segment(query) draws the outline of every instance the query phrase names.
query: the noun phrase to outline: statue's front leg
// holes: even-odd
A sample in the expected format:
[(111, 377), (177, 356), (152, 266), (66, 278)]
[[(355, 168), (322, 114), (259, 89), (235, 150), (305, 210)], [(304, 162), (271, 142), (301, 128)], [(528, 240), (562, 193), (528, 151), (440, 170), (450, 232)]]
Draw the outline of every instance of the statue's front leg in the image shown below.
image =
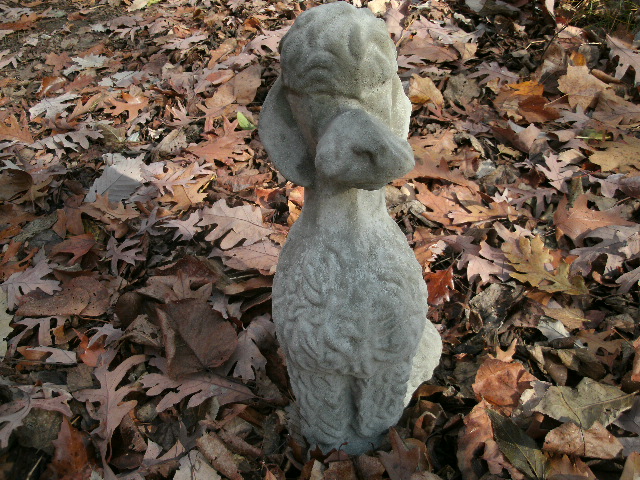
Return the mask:
[(391, 426), (395, 424), (401, 416), (404, 406), (404, 398), (409, 378), (410, 365), (401, 361), (394, 363), (387, 362), (379, 364), (376, 373), (371, 377), (364, 379), (358, 379), (355, 383), (354, 396), (357, 413), (355, 430), (364, 440), (368, 439), (375, 444), (377, 439)]
[(317, 443), (323, 451), (339, 447), (348, 437), (349, 426), (355, 414), (351, 397), (351, 389), (354, 381), (353, 377), (332, 373), (326, 373), (296, 368), (290, 365), (289, 371), (292, 388), (297, 400), (298, 419), (300, 431), (313, 448)]

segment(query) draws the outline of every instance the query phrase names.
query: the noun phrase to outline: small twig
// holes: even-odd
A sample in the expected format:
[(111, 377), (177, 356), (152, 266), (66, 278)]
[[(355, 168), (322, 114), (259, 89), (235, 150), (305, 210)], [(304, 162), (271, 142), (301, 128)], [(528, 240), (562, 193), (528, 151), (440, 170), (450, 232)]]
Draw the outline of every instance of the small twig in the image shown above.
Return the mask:
[(40, 456), (35, 464), (29, 472), (25, 480), (31, 480), (31, 478), (36, 469), (39, 465), (43, 458), (43, 456)]

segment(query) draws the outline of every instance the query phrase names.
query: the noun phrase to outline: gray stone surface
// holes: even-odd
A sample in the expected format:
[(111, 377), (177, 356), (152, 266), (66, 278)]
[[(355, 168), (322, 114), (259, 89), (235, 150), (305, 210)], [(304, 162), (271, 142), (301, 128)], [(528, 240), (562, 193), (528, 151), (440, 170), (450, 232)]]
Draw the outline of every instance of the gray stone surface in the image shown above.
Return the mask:
[(273, 315), (279, 340), (285, 353), (296, 404), (289, 414), (289, 429), (302, 434), (313, 448), (316, 444), (325, 452), (338, 447), (350, 453), (361, 453), (380, 444), (388, 428), (396, 423), (416, 386), (430, 378), (440, 358), (442, 344), (437, 330), (427, 319), (427, 290), (420, 268), (404, 236), (385, 208), (385, 184), (409, 172), (414, 164), (413, 151), (406, 140), (411, 108), (397, 75), (396, 51), (382, 20), (377, 19), (366, 9), (358, 9), (342, 1), (317, 7), (301, 14), (280, 44), (282, 73), (270, 90), (260, 118), (260, 137), (273, 163), (286, 178), (306, 188), (303, 212), (292, 228), (280, 258), (273, 288)]

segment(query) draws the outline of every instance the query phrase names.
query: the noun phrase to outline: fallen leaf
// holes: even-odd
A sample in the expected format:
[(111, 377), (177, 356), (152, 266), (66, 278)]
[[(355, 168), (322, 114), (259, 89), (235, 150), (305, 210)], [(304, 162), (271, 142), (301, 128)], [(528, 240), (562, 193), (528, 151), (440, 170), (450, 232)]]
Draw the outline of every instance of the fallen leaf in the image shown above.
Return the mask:
[(572, 457), (565, 455), (555, 455), (550, 458), (549, 479), (552, 480), (597, 480), (596, 477), (589, 468), (580, 458)]
[(13, 327), (10, 325), (13, 320), (13, 315), (7, 313), (8, 307), (7, 298), (7, 294), (4, 290), (0, 290), (0, 359), (6, 356), (8, 344), (5, 340), (13, 330)]
[(558, 89), (567, 95), (569, 103), (572, 108), (578, 106), (586, 110), (594, 105), (599, 94), (608, 88), (607, 84), (598, 79), (591, 74), (587, 66), (576, 66), (568, 65), (566, 74), (558, 79)]
[(100, 355), (106, 352), (104, 346), (101, 342), (97, 342), (90, 346), (89, 345), (90, 339), (84, 334), (74, 329), (77, 336), (81, 341), (79, 347), (82, 351), (79, 356), (83, 363), (89, 366), (93, 367), (97, 366)]
[(217, 225), (206, 237), (206, 240), (212, 242), (220, 238), (225, 235), (220, 244), (221, 249), (226, 250), (238, 244), (241, 240), (245, 240), (244, 246), (258, 242), (271, 233), (270, 229), (264, 226), (260, 208), (245, 204), (237, 207), (228, 207), (225, 200), (220, 199), (210, 207), (202, 209), (202, 218), (198, 224), (200, 226)]
[(66, 93), (54, 98), (43, 98), (40, 102), (29, 109), (32, 120), (39, 116), (40, 114), (45, 113), (45, 118), (53, 120), (54, 119), (68, 108), (68, 107), (73, 106), (73, 103), (64, 103), (77, 98), (79, 95), (70, 93)]
[(7, 295), (8, 299), (8, 306), (9, 310), (13, 310), (21, 298), (28, 293), (36, 290), (40, 290), (45, 293), (52, 295), (54, 291), (60, 290), (60, 283), (56, 280), (47, 280), (43, 278), (53, 271), (46, 261), (41, 261), (34, 266), (21, 272), (12, 274), (1, 286)]
[(565, 235), (569, 236), (572, 240), (579, 242), (589, 233), (599, 228), (609, 226), (634, 226), (636, 224), (619, 216), (620, 211), (620, 207), (614, 207), (610, 209), (602, 211), (598, 211), (588, 208), (588, 194), (582, 194), (574, 202), (573, 206), (567, 209), (568, 201), (566, 197), (561, 198), (554, 216), (554, 220), (557, 230), (557, 236)]
[[(414, 37), (400, 46), (399, 55), (414, 56), (420, 59), (435, 63), (452, 62), (457, 61), (460, 55), (451, 45), (438, 45), (429, 39), (418, 37)], [(370, 6), (372, 2), (367, 5)]]
[(93, 234), (83, 234), (74, 236), (54, 246), (49, 255), (54, 256), (63, 253), (67, 253), (72, 255), (72, 258), (68, 260), (67, 265), (73, 265), (79, 261), (82, 257), (91, 251), (96, 244)]
[(149, 99), (142, 95), (135, 96), (123, 91), (122, 96), (124, 102), (120, 102), (114, 99), (109, 100), (113, 107), (109, 110), (107, 110), (110, 115), (115, 116), (125, 112), (128, 112), (128, 118), (130, 121), (137, 117), (140, 111), (148, 105)]
[(232, 123), (225, 118), (224, 121), (223, 133), (219, 131), (217, 135), (210, 135), (210, 139), (207, 141), (188, 148), (188, 150), (199, 158), (209, 163), (214, 163), (215, 160), (231, 164), (233, 164), (233, 159), (241, 154), (247, 147), (244, 140), (252, 133), (246, 130), (235, 130), (238, 125), (238, 119)]
[(98, 365), (94, 371), (94, 375), (101, 385), (97, 388), (80, 390), (74, 393), (74, 397), (78, 400), (90, 404), (97, 403), (98, 407), (89, 405), (88, 410), (90, 416), (100, 423), (91, 433), (96, 439), (103, 462), (103, 467), (107, 464), (106, 460), (112, 436), (124, 416), (128, 414), (137, 404), (136, 400), (123, 401), (125, 397), (130, 393), (140, 388), (136, 383), (127, 384), (118, 388), (126, 373), (133, 367), (145, 361), (145, 355), (132, 355), (121, 361), (113, 370), (109, 370), (109, 366), (117, 353), (115, 350), (109, 350), (100, 357)]
[(198, 232), (200, 230), (196, 225), (201, 219), (199, 212), (192, 212), (186, 220), (176, 219), (166, 221), (163, 225), (169, 228), (175, 228), (176, 230), (174, 234), (173, 240), (191, 240)]
[(512, 410), (518, 406), (520, 398), (523, 392), (531, 387), (531, 383), (536, 378), (526, 370), (523, 365), (517, 362), (505, 362), (500, 360), (489, 358), (484, 361), (477, 372), (475, 381), (473, 385), (473, 390), (481, 401), (483, 399), (490, 404), (499, 407), (501, 412), (505, 414), (510, 414)]
[(471, 412), (464, 417), (464, 426), (458, 437), (458, 447), (456, 453), (459, 468), (465, 480), (478, 480), (487, 469), (479, 465), (478, 459), (482, 454), (488, 442), (493, 440), (493, 429), (490, 418), (487, 413), (488, 405), (486, 401), (482, 400), (474, 406)]
[(93, 450), (89, 437), (86, 433), (80, 431), (72, 426), (68, 419), (64, 416), (57, 439), (53, 443), (55, 450), (52, 461), (48, 464), (47, 468), (40, 480), (73, 480), (90, 477), (92, 472), (97, 468), (94, 458)]
[(606, 459), (612, 459), (617, 457), (623, 450), (623, 445), (600, 423), (596, 422), (588, 430), (581, 428), (572, 422), (568, 422), (552, 430), (546, 435), (543, 448), (545, 451), (573, 456)]
[(68, 52), (64, 52), (60, 54), (57, 54), (51, 51), (46, 57), (46, 64), (54, 67), (53, 73), (56, 74), (61, 70), (71, 65), (72, 63), (71, 57), (70, 57)]
[(65, 350), (58, 348), (42, 346), (36, 347), (18, 347), (18, 351), (23, 355), (28, 358), (30, 353), (38, 352), (43, 355), (37, 355), (37, 360), (49, 364), (75, 365), (77, 362), (76, 353), (71, 351)]
[(170, 303), (158, 308), (158, 315), (163, 334), (168, 363), (168, 372), (171, 377), (178, 378), (183, 375), (207, 370), (222, 365), (234, 352), (238, 343), (238, 338), (232, 325), (224, 319), (207, 304), (195, 299), (187, 299)]
[(16, 386), (17, 397), (11, 401), (3, 403), (0, 408), (0, 448), (7, 448), (10, 436), (13, 431), (23, 423), (23, 421), (33, 408), (59, 412), (70, 418), (73, 414), (68, 405), (68, 401), (72, 399), (71, 394), (62, 387), (47, 383), (39, 386)]
[(439, 107), (443, 107), (444, 103), (444, 99), (441, 92), (437, 88), (433, 82), (429, 77), (421, 77), (415, 73), (411, 78), (408, 97), (409, 96), (412, 103), (420, 105), (428, 103), (431, 103)]
[(542, 306), (545, 315), (562, 323), (567, 329), (572, 330), (583, 328), (585, 323), (589, 321), (584, 315), (583, 311), (581, 309), (568, 307), (554, 308), (547, 306)]
[(542, 479), (546, 479), (548, 468), (548, 461), (544, 454), (537, 447), (536, 442), (519, 429), (509, 418), (503, 416), (492, 410), (487, 410), (493, 426), (495, 439), (501, 451), (514, 466), (529, 478)]
[(417, 471), (420, 460), (420, 450), (417, 448), (410, 448), (406, 446), (402, 439), (394, 428), (389, 428), (389, 436), (392, 447), (392, 452), (380, 452), (379, 457), (387, 472), (391, 480), (405, 480), (409, 478)]
[(97, 195), (107, 195), (111, 201), (118, 202), (129, 198), (134, 191), (142, 184), (143, 179), (141, 174), (141, 170), (144, 165), (142, 159), (143, 155), (131, 158), (127, 158), (120, 154), (107, 154), (106, 158), (108, 163), (105, 167), (100, 177), (95, 180), (84, 201), (89, 203), (97, 201)]
[(628, 292), (632, 289), (640, 286), (640, 266), (620, 276), (616, 281), (617, 284), (620, 284), (620, 288), (618, 289), (618, 293), (623, 294)]
[(24, 121), (22, 127), (14, 115), (8, 117), (9, 124), (7, 126), (6, 121), (0, 121), (0, 140), (19, 141), (28, 144), (34, 143), (34, 139)]
[(240, 72), (234, 77), (233, 84), (234, 94), (236, 102), (240, 105), (246, 105), (251, 103), (254, 99), (258, 88), (261, 84), (261, 68), (259, 64), (254, 64)]
[(501, 219), (501, 218), (514, 219), (522, 215), (522, 212), (518, 212), (515, 208), (511, 206), (506, 202), (491, 202), (487, 208), (481, 204), (474, 204), (468, 203), (464, 206), (464, 210), (454, 211), (449, 214), (453, 221), (453, 225), (457, 225), (467, 223), (481, 224), (485, 222)]
[(146, 374), (141, 380), (143, 387), (147, 389), (146, 396), (157, 396), (168, 390), (156, 406), (156, 411), (161, 412), (177, 404), (188, 397), (187, 406), (191, 408), (199, 405), (209, 398), (215, 397), (219, 405), (225, 405), (229, 403), (245, 401), (254, 397), (250, 390), (243, 385), (216, 374), (208, 373), (203, 373), (184, 375), (179, 379), (173, 379), (166, 374), (167, 368), (166, 361), (161, 362), (152, 360), (150, 363), (162, 369), (162, 374), (156, 373)]
[(600, 166), (603, 172), (618, 171), (622, 173), (631, 173), (640, 174), (640, 163), (637, 161), (640, 156), (640, 139), (632, 136), (623, 136), (621, 140), (603, 142), (599, 145), (605, 150), (597, 150), (589, 157), (589, 161)]
[(621, 475), (620, 480), (635, 480), (640, 477), (640, 452), (632, 452), (626, 459), (623, 471)]
[(19, 194), (32, 188), (34, 182), (32, 176), (27, 172), (21, 170), (10, 168), (12, 169), (6, 169), (0, 172), (0, 200), (5, 201), (11, 200)]
[(440, 305), (449, 300), (451, 291), (454, 291), (454, 284), (453, 265), (448, 268), (440, 271), (426, 273), (424, 276), (428, 286), (428, 301), (430, 305)]
[(572, 422), (584, 429), (590, 429), (597, 421), (605, 426), (609, 425), (623, 412), (633, 406), (634, 394), (627, 394), (613, 386), (602, 384), (588, 378), (583, 378), (576, 388), (560, 386), (553, 386), (549, 388), (535, 410), (551, 417), (561, 422)]
[(633, 68), (635, 73), (635, 83), (636, 85), (640, 83), (640, 52), (629, 47), (632, 47), (623, 41), (617, 38), (607, 35), (606, 37), (607, 45), (610, 49), (610, 59), (618, 58), (618, 64), (615, 73), (615, 78), (622, 79), (627, 72), (629, 68)]
[(123, 261), (131, 265), (135, 265), (137, 261), (146, 260), (145, 256), (141, 254), (141, 248), (136, 246), (140, 244), (138, 240), (130, 238), (119, 244), (114, 237), (110, 237), (107, 246), (107, 252), (105, 259), (110, 259), (111, 265), (111, 270), (114, 274), (118, 274), (118, 262)]
[(256, 377), (256, 372), (265, 369), (267, 361), (260, 349), (274, 342), (275, 336), (275, 325), (270, 320), (268, 315), (263, 315), (253, 319), (247, 328), (238, 334), (238, 342), (237, 347), (226, 363), (230, 366), (234, 366), (232, 372), (233, 376), (245, 380), (254, 380)]
[(223, 252), (224, 257), (223, 260), (226, 266), (239, 270), (250, 270), (255, 269), (266, 275), (274, 275), (280, 252), (280, 248), (272, 243), (270, 240), (264, 240), (259, 242), (248, 245), (239, 246)]
[(323, 480), (358, 480), (357, 474), (352, 461), (350, 460), (342, 460), (330, 462), (328, 467), (325, 471), (323, 476)]
[(555, 272), (548, 270), (546, 265), (552, 263), (553, 259), (550, 251), (544, 246), (544, 242), (538, 235), (531, 239), (521, 238), (517, 244), (505, 242), (502, 246), (503, 251), (516, 272), (510, 272), (510, 276), (547, 292), (562, 292), (572, 295), (589, 294), (583, 276), (569, 276), (570, 265), (562, 260)]

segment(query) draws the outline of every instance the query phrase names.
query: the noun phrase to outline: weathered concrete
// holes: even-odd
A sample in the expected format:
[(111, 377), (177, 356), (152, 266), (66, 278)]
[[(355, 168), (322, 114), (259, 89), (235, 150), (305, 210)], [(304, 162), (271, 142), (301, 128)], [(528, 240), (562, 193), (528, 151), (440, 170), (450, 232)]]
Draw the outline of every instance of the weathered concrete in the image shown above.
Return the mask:
[(301, 15), (280, 43), (282, 73), (268, 94), (260, 119), (260, 137), (272, 161), (286, 178), (306, 188), (303, 212), (292, 228), (280, 258), (273, 288), (273, 314), (279, 340), (285, 352), (296, 404), (290, 415), (290, 427), (303, 435), (312, 447), (317, 444), (324, 452), (337, 447), (351, 453), (360, 453), (380, 444), (388, 428), (396, 423), (416, 386), (429, 379), (441, 356), (441, 337), (427, 318), (427, 290), (420, 268), (404, 236), (386, 210), (384, 188), (387, 183), (409, 172), (414, 164), (413, 151), (406, 140), (411, 108), (398, 77), (395, 48), (383, 23), (366, 9), (358, 9), (342, 1), (317, 7)]

